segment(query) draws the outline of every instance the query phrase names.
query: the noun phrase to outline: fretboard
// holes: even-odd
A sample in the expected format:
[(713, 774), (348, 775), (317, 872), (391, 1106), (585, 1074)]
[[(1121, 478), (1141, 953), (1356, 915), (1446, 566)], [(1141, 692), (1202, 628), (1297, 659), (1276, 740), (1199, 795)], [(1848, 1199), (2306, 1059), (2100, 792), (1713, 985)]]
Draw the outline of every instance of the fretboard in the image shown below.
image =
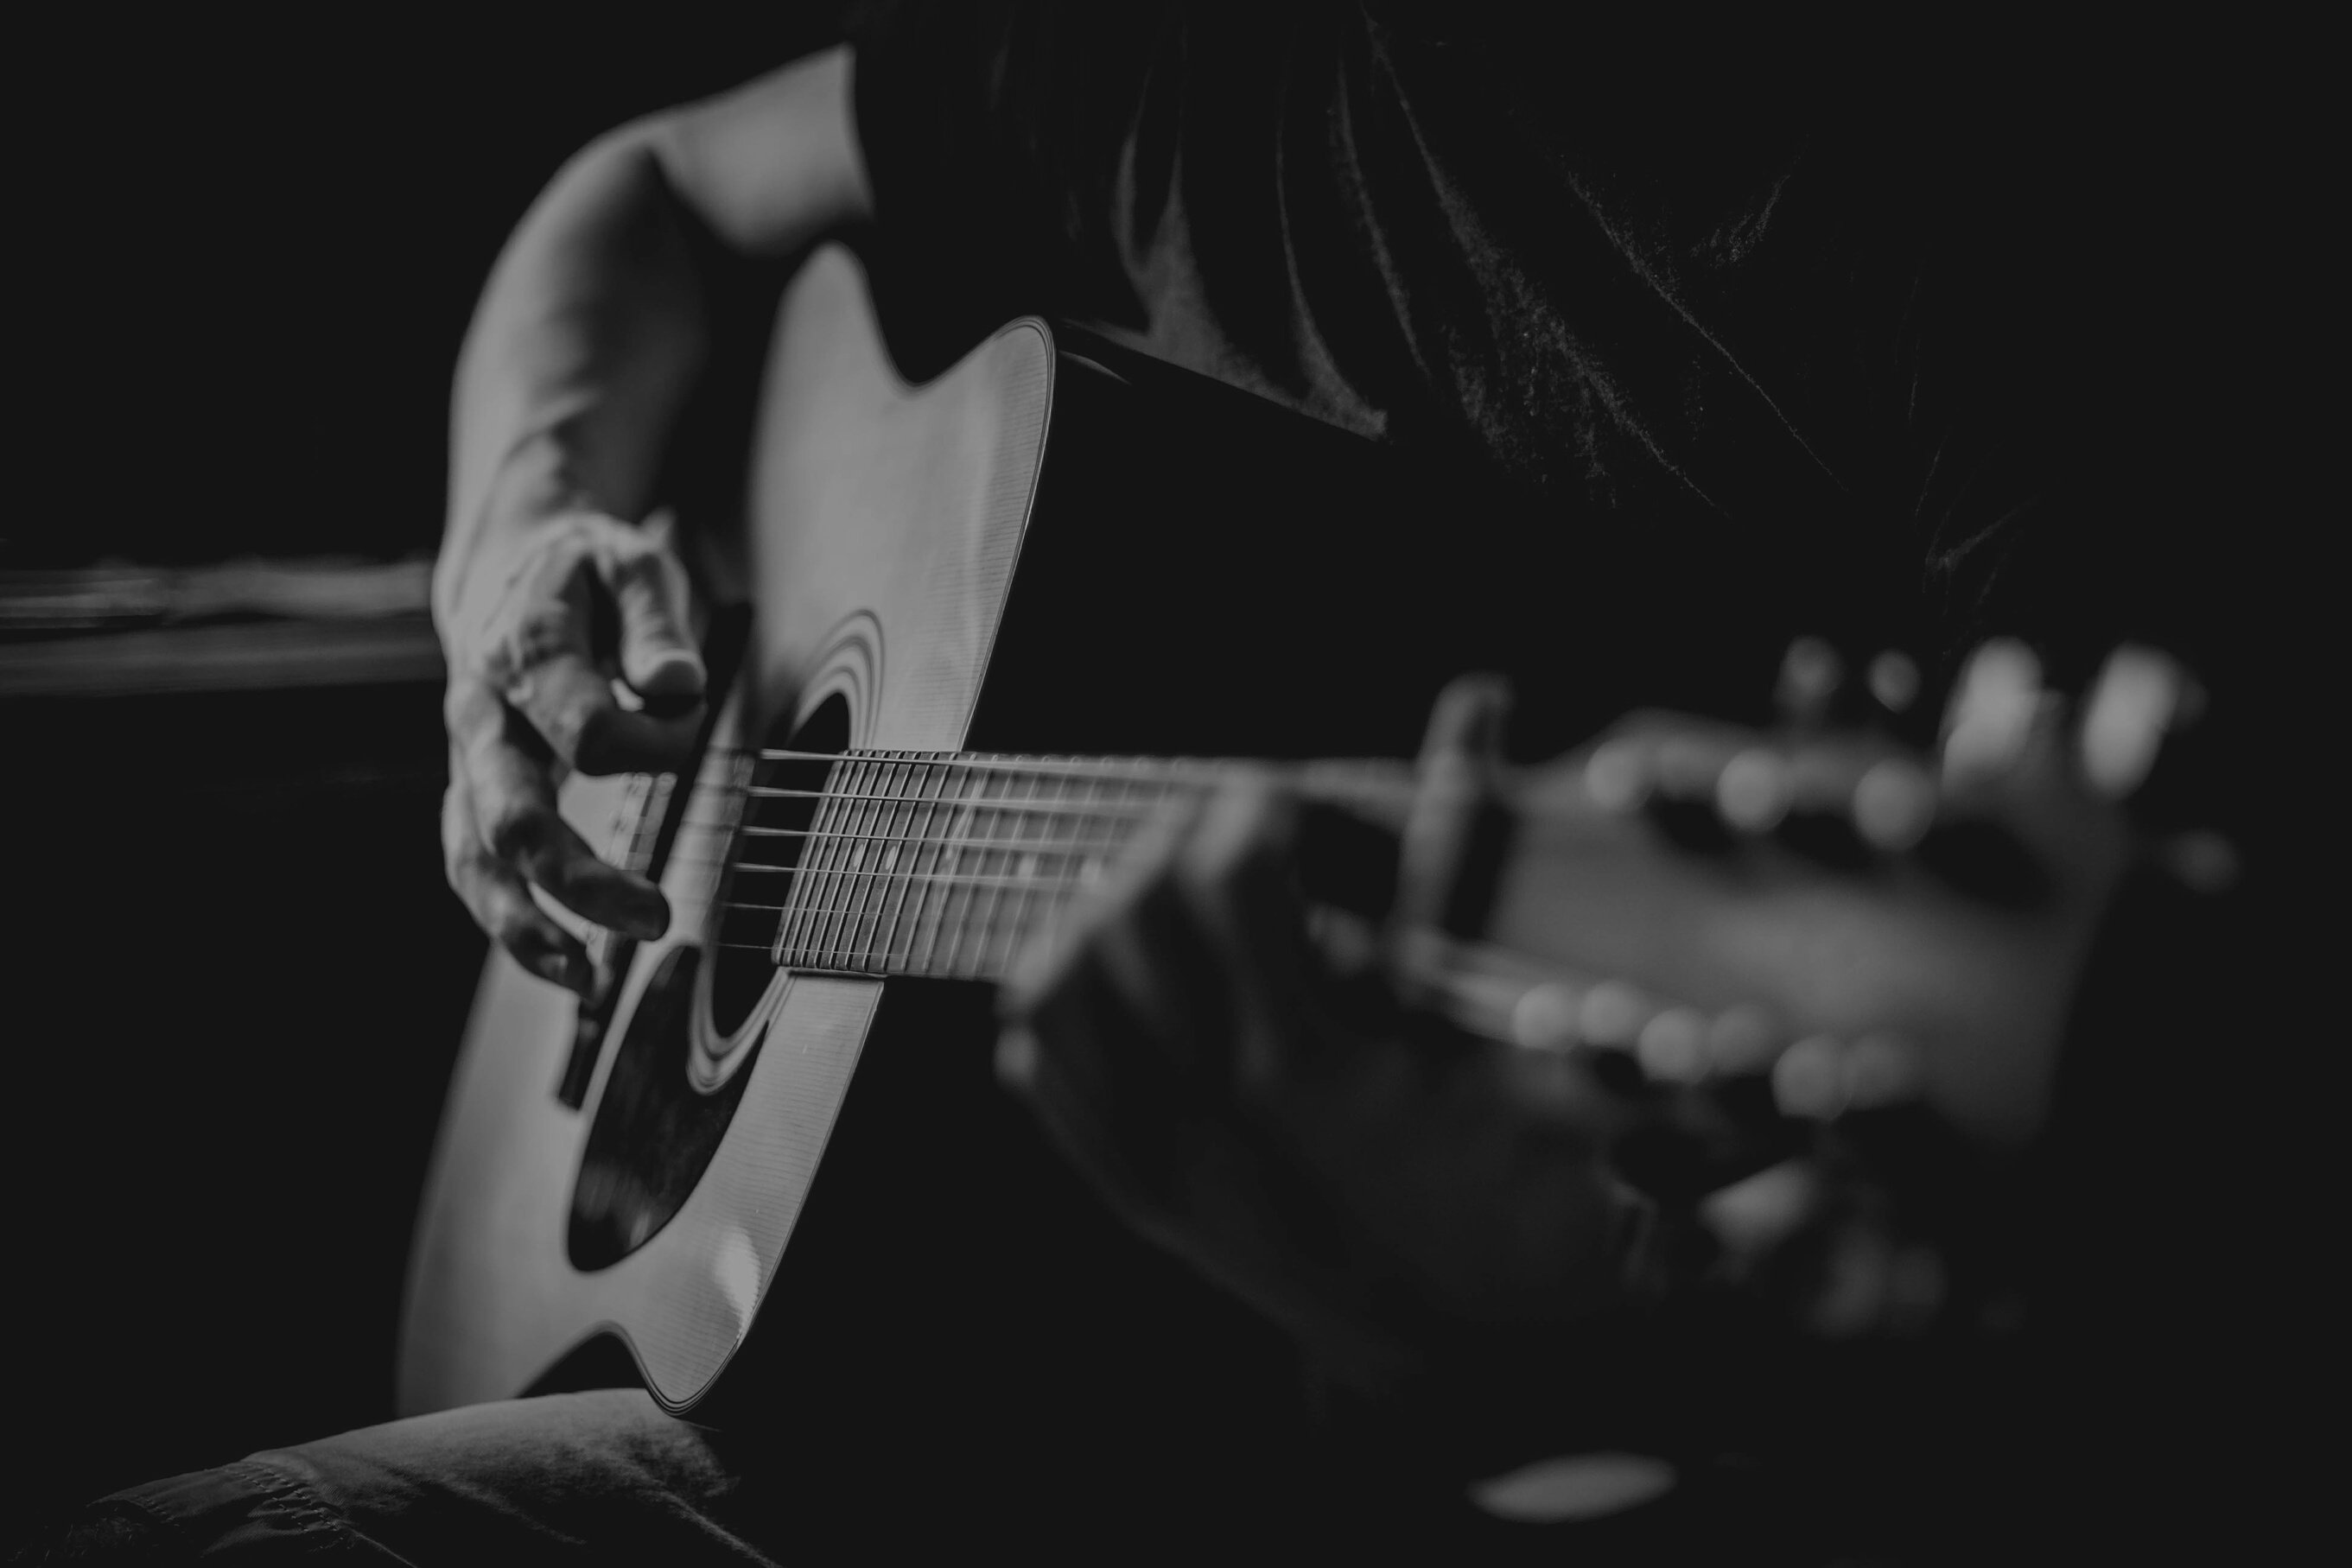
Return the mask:
[[(775, 964), (802, 970), (998, 980), (1033, 936), (1048, 927), (1075, 892), (1106, 874), (1130, 841), (1172, 796), (1201, 792), (1240, 765), (1213, 761), (856, 751), (827, 758), (769, 751), (744, 777), (735, 864), (725, 896), (730, 936), (762, 937)], [(1318, 764), (1318, 780), (1360, 779), (1361, 789), (1393, 793), (1398, 770), (1393, 765)]]

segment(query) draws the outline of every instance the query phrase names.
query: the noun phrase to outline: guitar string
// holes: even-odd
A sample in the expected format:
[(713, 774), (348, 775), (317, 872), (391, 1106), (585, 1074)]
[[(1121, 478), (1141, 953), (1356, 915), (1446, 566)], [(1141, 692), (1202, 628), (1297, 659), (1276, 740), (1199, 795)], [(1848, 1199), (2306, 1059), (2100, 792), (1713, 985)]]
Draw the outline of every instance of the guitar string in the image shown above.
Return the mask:
[[(864, 941), (827, 941), (794, 962), (778, 958), (781, 943), (711, 942), (713, 947), (763, 954), (782, 967), (810, 970), (983, 977), (1009, 963), (1028, 937), (1056, 921), (1067, 906), (1059, 898), (1039, 899), (1083, 886), (1090, 869), (1124, 846), (1108, 837), (1003, 839), (927, 835), (945, 805), (950, 821), (1013, 804), (1044, 819), (1043, 832), (1056, 832), (1055, 811), (1081, 819), (1071, 826), (1083, 834), (1088, 821), (1098, 831), (1146, 816), (1101, 799), (1107, 787), (1128, 792), (1149, 781), (1136, 777), (1067, 776), (1087, 793), (1083, 800), (1006, 801), (967, 793), (950, 795), (950, 787), (969, 790), (982, 768), (923, 768), (912, 792), (851, 790), (845, 799), (866, 808), (860, 821), (886, 823), (888, 832), (845, 832), (803, 830), (800, 836), (914, 846), (911, 867), (870, 870), (839, 861), (819, 869), (835, 895), (802, 913), (838, 921), (849, 915)], [(993, 854), (1075, 862), (1068, 867), (1008, 874), (964, 869), (969, 859)], [(1584, 987), (1591, 977), (1530, 965), (1521, 956), (1513, 965), (1522, 975), (1484, 977), (1486, 983), (1517, 991), (1549, 977)], [(863, 915), (888, 882), (898, 882), (900, 902), (886, 933), (877, 915), (869, 931)], [(1480, 1032), (1493, 1032), (1493, 1000), (1454, 995), (1447, 1001), (1481, 1016)], [(714, 911), (787, 915), (801, 905), (723, 902)], [(944, 961), (937, 946), (959, 887), (966, 894)], [(982, 887), (993, 894), (971, 953), (963, 950)], [(943, 890), (940, 918), (933, 921), (929, 943), (922, 941), (923, 916), (936, 890)], [(903, 947), (897, 940), (898, 923), (912, 902), (917, 923)], [(738, 862), (736, 869), (784, 873), (800, 868)], [(682, 856), (675, 863), (713, 867), (723, 862)], [(927, 848), (931, 867), (951, 859), (950, 871), (920, 870)], [(879, 756), (863, 761), (904, 765), (908, 758)], [(1447, 981), (1449, 988), (1479, 983), (1456, 977)], [(992, 951), (1000, 934), (1004, 941), (1001, 957)], [(924, 827), (908, 831), (919, 812)]]
[[(977, 916), (978, 936), (969, 962), (974, 974), (986, 967), (993, 936), (1006, 933), (1008, 952), (1040, 894), (1081, 886), (1121, 844), (1118, 828), (1149, 821), (1176, 791), (1212, 784), (1233, 765), (1201, 759), (1153, 760), (877, 751), (812, 752), (783, 748), (714, 747), (711, 756), (739, 764), (731, 779), (694, 779), (687, 792), (687, 812), (718, 796), (726, 810), (721, 820), (685, 815), (677, 828), (759, 839), (816, 840), (817, 859), (805, 865), (776, 865), (734, 857), (733, 871), (757, 875), (802, 873), (782, 904), (726, 899), (710, 905), (713, 914), (776, 915), (776, 936), (766, 945), (722, 944), (781, 956), (808, 954), (822, 961), (866, 948), (891, 954), (908, 904), (915, 906), (908, 958), (930, 919), (924, 963), (935, 966), (941, 934), (949, 932), (944, 968), (953, 973)], [(746, 763), (823, 762), (842, 788), (800, 789), (754, 783)], [(745, 800), (810, 800), (824, 825), (790, 830), (741, 821)], [(655, 815), (645, 809), (652, 789), (632, 785), (637, 818), (625, 858), (637, 862)], [(1013, 874), (992, 873), (990, 854), (1023, 857), (1031, 870)], [(930, 871), (898, 867), (896, 851), (904, 846), (919, 863), (928, 848)], [(866, 869), (865, 845), (890, 845), (881, 869)], [(726, 861), (672, 855), (667, 863), (708, 869)], [(1010, 837), (972, 836), (984, 812)], [(935, 835), (940, 805), (964, 834)], [(1008, 897), (1018, 899), (1010, 920), (1001, 918)], [(1055, 858), (1074, 864), (1047, 870), (1039, 862)], [(1110, 786), (1120, 791), (1115, 803), (1102, 800)], [(1395, 773), (1398, 764), (1366, 764)]]
[[(899, 800), (908, 797), (885, 794), (815, 789), (770, 789), (762, 798), (782, 799), (829, 800), (859, 802)], [(1052, 805), (1035, 805), (1025, 800), (1005, 797), (970, 796), (959, 802), (977, 810), (1049, 812), (1060, 809)], [(1116, 813), (1139, 818), (1149, 814), (1148, 810)], [(688, 825), (709, 825), (707, 821), (696, 823), (689, 820)]]
[[(1300, 767), (1297, 763), (1210, 758), (1157, 758), (1131, 757), (938, 752), (892, 753), (859, 748), (840, 752), (799, 751), (782, 748), (713, 748), (709, 755), (727, 757), (754, 757), (760, 761), (837, 763), (845, 761), (885, 760), (1003, 775), (1052, 775), (1077, 781), (1113, 774), (1156, 780), (1195, 775), (1211, 777), (1244, 768), (1286, 772)], [(1370, 768), (1394, 768), (1405, 765), (1379, 759), (1339, 760), (1318, 764), (1319, 768), (1338, 771), (1360, 764)]]

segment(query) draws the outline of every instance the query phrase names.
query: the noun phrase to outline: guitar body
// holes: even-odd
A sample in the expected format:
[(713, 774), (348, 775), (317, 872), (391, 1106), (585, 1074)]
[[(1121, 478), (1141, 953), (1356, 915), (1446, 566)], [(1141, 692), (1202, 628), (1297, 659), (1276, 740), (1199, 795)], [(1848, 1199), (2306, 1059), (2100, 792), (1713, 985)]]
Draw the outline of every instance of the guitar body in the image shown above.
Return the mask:
[[(750, 639), (692, 789), (670, 790), (669, 934), (625, 956), (590, 1074), (572, 998), (493, 951), (469, 1021), (414, 1244), (400, 1357), (399, 1408), (412, 1414), (563, 1385), (583, 1346), (622, 1343), (663, 1406), (696, 1409), (761, 1317), (763, 1341), (824, 1339), (823, 1363), (856, 1362), (892, 1311), (948, 1364), (948, 1322), (975, 1312), (975, 1278), (988, 1280), (1001, 1320), (1061, 1316), (1038, 1333), (1061, 1346), (1133, 1340), (1114, 1320), (1140, 1297), (1254, 1325), (1098, 1214), (989, 1080), (989, 998), (975, 986), (772, 969), (765, 954), (732, 947), (718, 904), (751, 748), (823, 730), (822, 749), (1405, 756), (1441, 682), (1476, 661), (1484, 624), (1434, 561), (1365, 545), (1434, 500), (1372, 459), (1369, 444), (1231, 392), (1096, 347), (1072, 352), (1034, 319), (1009, 324), (939, 380), (909, 389), (891, 367), (856, 262), (829, 248), (803, 266), (781, 307), (740, 533), (704, 537), (719, 597), (749, 601)], [(643, 782), (572, 779), (562, 809), (593, 844), (645, 834)], [(908, 1293), (953, 1289), (954, 1305), (908, 1309)], [(814, 1364), (806, 1350), (778, 1360), (784, 1382)], [(576, 1107), (557, 1093), (568, 1075), (585, 1082)]]

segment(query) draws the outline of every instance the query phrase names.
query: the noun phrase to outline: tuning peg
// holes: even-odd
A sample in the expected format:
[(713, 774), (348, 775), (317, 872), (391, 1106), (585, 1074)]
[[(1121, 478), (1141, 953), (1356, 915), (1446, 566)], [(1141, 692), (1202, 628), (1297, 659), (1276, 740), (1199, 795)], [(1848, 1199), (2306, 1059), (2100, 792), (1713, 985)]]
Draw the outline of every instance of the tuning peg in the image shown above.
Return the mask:
[(1784, 723), (1799, 728), (1816, 727), (1826, 722), (1847, 677), (1844, 662), (1832, 643), (1815, 635), (1794, 638), (1784, 653), (1775, 688), (1775, 705)]
[(1736, 1005), (1718, 1012), (1708, 1022), (1704, 1043), (1710, 1071), (1720, 1076), (1736, 1076), (1760, 1073), (1769, 1068), (1789, 1038), (1779, 1019), (1767, 1009), (1751, 1003)]
[(1738, 751), (1724, 765), (1715, 782), (1716, 809), (1724, 821), (1734, 830), (1754, 835), (1770, 831), (1785, 819), (1797, 796), (1789, 761), (1772, 748), (1755, 747)]
[(1941, 782), (1947, 790), (1961, 789), (2006, 775), (2023, 757), (2049, 694), (2043, 688), (2041, 661), (2026, 644), (2012, 638), (1995, 638), (1979, 646), (1966, 664), (1947, 712), (1940, 748)]
[(1910, 655), (1899, 650), (1889, 649), (1877, 653), (1867, 668), (1865, 682), (1874, 699), (1890, 716), (1898, 718), (1911, 711), (1924, 685), (1918, 664)]
[(1601, 810), (1621, 813), (1637, 810), (1646, 800), (1655, 783), (1652, 763), (1654, 743), (1651, 737), (1639, 735), (1612, 737), (1596, 747), (1587, 760), (1582, 781), (1587, 795)]
[(2124, 800), (2138, 790), (2153, 769), (2168, 734), (2192, 722), (2203, 705), (2202, 692), (2182, 666), (2160, 652), (2137, 644), (2125, 644), (2109, 654), (2084, 707), (2077, 738), (2082, 772), (2092, 787), (2111, 800)]
[(1855, 784), (1852, 799), (1852, 819), (1858, 835), (1875, 849), (1891, 853), (1904, 853), (1918, 844), (1933, 824), (1937, 806), (1937, 784), (1923, 768), (1905, 758), (1892, 757), (1873, 765)]
[(1710, 1074), (1711, 1065), (1706, 1044), (1709, 1021), (1706, 1015), (1692, 1007), (1671, 1006), (1655, 1012), (1641, 1028), (1635, 1042), (1635, 1059), (1645, 1075), (1654, 1083), (1688, 1085), (1702, 1082)]
[(1826, 1033), (1809, 1036), (1789, 1046), (1772, 1064), (1771, 1083), (1776, 1106), (1784, 1116), (1827, 1123), (1854, 1112), (1885, 1110), (1915, 1100), (1925, 1086), (1925, 1068), (1916, 1049), (1907, 1041), (1892, 1034), (1874, 1033), (1849, 1041)]

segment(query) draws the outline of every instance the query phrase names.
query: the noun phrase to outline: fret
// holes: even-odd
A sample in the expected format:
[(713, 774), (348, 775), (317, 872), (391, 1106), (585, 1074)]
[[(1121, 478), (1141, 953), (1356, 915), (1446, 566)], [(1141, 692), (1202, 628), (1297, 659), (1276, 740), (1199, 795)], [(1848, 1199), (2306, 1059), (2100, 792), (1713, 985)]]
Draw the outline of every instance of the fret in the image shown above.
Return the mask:
[[(748, 758), (730, 758), (701, 799), (709, 801), (715, 795), (718, 843), (730, 845), (749, 811), (748, 789), (759, 765)], [(698, 861), (696, 880), (711, 892), (717, 892), (724, 868), (706, 861)], [(684, 832), (694, 806), (695, 795), (691, 792), (680, 810), (679, 831)], [(714, 936), (723, 926), (731, 910), (722, 906), (714, 924)], [(781, 936), (782, 917), (780, 912), (770, 942)], [(753, 921), (754, 930), (764, 922)]]
[(869, 810), (875, 765), (869, 758), (849, 753), (849, 771), (843, 787), (845, 803), (843, 821), (838, 824), (834, 870), (822, 890), (823, 912), (815, 934), (811, 963), (820, 968), (838, 968), (848, 910), (861, 883), (855, 875), (862, 867), (866, 841), (855, 836), (863, 824), (866, 810)]
[(954, 811), (950, 798), (955, 780), (952, 760), (943, 759), (935, 764), (933, 788), (919, 830), (919, 841), (909, 873), (914, 905), (904, 950), (899, 958), (902, 973), (922, 973), (917, 956), (928, 915), (936, 921), (940, 888), (931, 880), (942, 854), (941, 841), (951, 835)]
[[(986, 977), (998, 977), (1009, 967), (1021, 911), (1034, 902), (1034, 888), (1044, 874), (1042, 854), (1019, 849), (1023, 842), (1050, 841), (1051, 814), (1030, 810), (1020, 813), (1013, 824), (1003, 858), (1003, 873), (992, 902), (988, 930), (975, 961), (975, 974)], [(1025, 801), (1060, 798), (1061, 783), (1055, 776), (1041, 771), (1029, 774)], [(1006, 938), (1004, 954), (992, 965), (989, 959), (989, 944), (1002, 928)]]
[(972, 813), (968, 800), (976, 784), (976, 774), (967, 764), (960, 772), (950, 767), (950, 789), (955, 804), (949, 810), (947, 839), (953, 841), (954, 847), (941, 849), (934, 855), (932, 873), (946, 879), (937, 883), (939, 891), (931, 910), (931, 925), (924, 946), (920, 973), (940, 974), (938, 946), (956, 901), (957, 886), (954, 880), (965, 852), (962, 841), (970, 837)]
[[(1017, 944), (1019, 925), (1024, 912), (1034, 901), (1036, 883), (1044, 878), (1043, 855), (1017, 848), (1024, 842), (1051, 841), (1052, 814), (1025, 810), (1018, 814), (1013, 827), (1003, 873), (996, 887), (974, 965), (975, 974), (996, 977), (1008, 970)], [(1064, 791), (1058, 778), (1040, 770), (1028, 774), (1027, 801), (1063, 799)], [(993, 964), (990, 960), (990, 946), (1001, 932), (1004, 938), (1004, 952)], [(1045, 757), (1037, 760), (1053, 762), (1066, 759)]]
[(960, 959), (986, 883), (980, 880), (992, 874), (991, 858), (997, 852), (992, 846), (1007, 814), (1000, 808), (1006, 796), (1006, 775), (983, 766), (975, 770), (978, 780), (968, 836), (978, 841), (975, 849), (957, 851), (957, 863), (951, 872), (961, 887), (950, 887), (950, 900), (959, 890), (963, 895), (941, 970), (947, 976), (963, 978)]
[(859, 967), (877, 973), (887, 970), (887, 955), (883, 948), (884, 925), (894, 890), (905, 887), (906, 828), (911, 820), (913, 796), (919, 786), (907, 753), (892, 753), (884, 790), (893, 800), (882, 810), (877, 826), (881, 852), (877, 859), (874, 892), (862, 911), (856, 961)]
[(862, 791), (869, 798), (854, 809), (847, 836), (851, 841), (845, 884), (825, 956), (827, 967), (839, 969), (857, 968), (857, 944), (863, 910), (876, 885), (875, 869), (884, 847), (873, 834), (887, 795), (890, 764), (871, 753), (866, 757)]
[[(729, 827), (738, 826), (752, 799), (805, 799), (813, 802), (804, 828), (767, 824), (763, 842), (799, 843), (795, 869), (775, 925), (774, 958), (789, 967), (987, 979), (1007, 972), (1030, 942), (1051, 931), (1072, 895), (1107, 872), (1156, 808), (1176, 792), (1211, 785), (1223, 764), (1059, 756), (985, 756), (874, 750), (841, 754), (829, 762), (819, 788), (797, 787), (806, 773), (757, 781), (747, 767), (731, 781)], [(761, 762), (761, 773), (785, 757), (811, 772), (820, 759), (780, 753)], [(775, 905), (730, 901), (734, 910), (773, 909)]]
[(936, 803), (944, 782), (945, 769), (933, 761), (919, 761), (906, 820), (907, 846), (900, 859), (905, 868), (898, 881), (899, 895), (878, 938), (879, 964), (885, 972), (904, 968), (906, 955), (898, 946), (898, 935), (910, 898), (917, 901), (919, 925), (920, 895), (927, 885), (920, 880), (925, 840), (929, 836), (930, 824), (936, 816)]
[(933, 968), (935, 975), (954, 976), (957, 971), (957, 957), (968, 932), (971, 907), (977, 896), (977, 886), (971, 879), (984, 866), (990, 825), (984, 814), (993, 775), (983, 768), (968, 768), (962, 798), (965, 802), (961, 829), (955, 836), (970, 842), (951, 850), (941, 922), (947, 928), (947, 948)]
[[(789, 967), (796, 963), (800, 930), (805, 922), (807, 903), (804, 894), (811, 868), (815, 862), (820, 841), (815, 835), (826, 814), (826, 807), (821, 800), (811, 813), (808, 824), (809, 835), (801, 841), (801, 851), (786, 888), (785, 912), (781, 918), (772, 956), (777, 965)], [(771, 768), (771, 778), (783, 770), (772, 764), (762, 764)]]
[(830, 768), (825, 783), (825, 800), (809, 827), (814, 831), (801, 864), (808, 868), (794, 880), (801, 891), (794, 898), (803, 914), (792, 941), (797, 967), (813, 969), (821, 967), (821, 950), (830, 903), (830, 890), (843, 857), (840, 830), (849, 813), (850, 781), (857, 767), (846, 756)]
[[(1079, 847), (1069, 891), (1049, 914), (1048, 919), (1057, 918), (1068, 898), (1105, 873), (1120, 846), (1115, 823), (1107, 817), (1097, 817), (1085, 821), (1078, 831)], [(1139, 788), (1134, 780), (1124, 777), (1109, 778), (1098, 776), (1088, 781), (1087, 804), (1101, 805), (1109, 792), (1109, 803), (1120, 807), (1129, 804)]]
[(815, 867), (819, 864), (824, 844), (821, 835), (833, 810), (829, 801), (820, 800), (811, 812), (795, 870), (789, 881), (788, 910), (778, 936), (776, 956), (778, 964), (795, 967), (803, 962), (802, 951), (812, 903), (808, 894)]
[[(1016, 863), (1021, 881), (1014, 885), (1010, 914), (1003, 922), (1003, 950), (992, 971), (1000, 977), (1009, 972), (1025, 946), (1039, 909), (1050, 910), (1058, 903), (1066, 884), (1068, 857), (1049, 849), (1024, 852)], [(1067, 811), (1028, 816), (1026, 841), (1057, 844)], [(1066, 776), (1040, 775), (1051, 784), (1042, 783), (1035, 794), (1066, 808), (1077, 781)], [(1069, 761), (1066, 758), (1046, 758), (1050, 761)]]

